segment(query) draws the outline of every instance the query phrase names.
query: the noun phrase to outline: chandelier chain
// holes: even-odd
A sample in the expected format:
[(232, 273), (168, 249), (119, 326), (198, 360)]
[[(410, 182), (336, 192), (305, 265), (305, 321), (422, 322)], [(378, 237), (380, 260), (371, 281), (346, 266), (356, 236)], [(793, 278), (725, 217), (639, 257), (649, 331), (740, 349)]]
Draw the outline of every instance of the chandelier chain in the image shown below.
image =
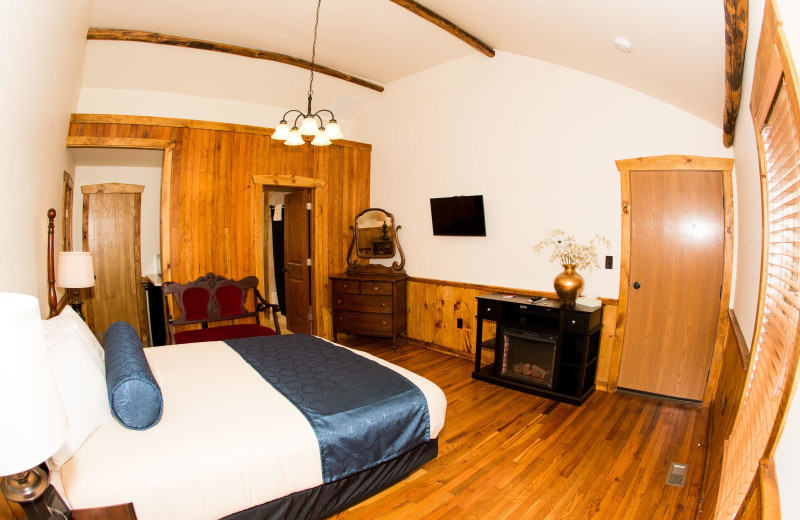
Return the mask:
[(314, 31), (314, 35), (312, 47), (312, 55), (310, 69), (310, 81), (308, 94), (309, 98), (313, 95), (314, 63), (315, 65), (315, 53), (317, 37), (317, 32), (319, 19), (319, 15), (321, 4), (321, 0), (318, 0), (318, 3), (316, 11), (316, 18)]

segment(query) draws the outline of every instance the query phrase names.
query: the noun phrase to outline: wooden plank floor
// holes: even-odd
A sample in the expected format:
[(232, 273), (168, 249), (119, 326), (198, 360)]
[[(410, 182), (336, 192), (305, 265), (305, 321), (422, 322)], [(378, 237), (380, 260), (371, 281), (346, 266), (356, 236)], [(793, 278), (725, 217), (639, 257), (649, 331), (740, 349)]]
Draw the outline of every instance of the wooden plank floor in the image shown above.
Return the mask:
[[(439, 437), (439, 455), (403, 481), (332, 518), (339, 520), (394, 519), (402, 520), (471, 519), (507, 519), (576, 520), (583, 519), (636, 520), (693, 518), (697, 508), (707, 422), (700, 408), (617, 393), (595, 392), (581, 408), (471, 380), (472, 362), (412, 346), (401, 346), (393, 354), (390, 341), (341, 335), (339, 342), (367, 352), (423, 375), (444, 389), (448, 403), (445, 426)], [(688, 477), (684, 489), (665, 485), (670, 462), (689, 463)]]

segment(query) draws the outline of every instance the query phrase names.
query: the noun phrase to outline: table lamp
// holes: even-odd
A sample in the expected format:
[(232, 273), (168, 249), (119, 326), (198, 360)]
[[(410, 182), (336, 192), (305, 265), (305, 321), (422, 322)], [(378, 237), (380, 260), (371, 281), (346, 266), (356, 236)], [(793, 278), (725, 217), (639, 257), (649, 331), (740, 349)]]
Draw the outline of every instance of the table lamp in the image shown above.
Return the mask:
[[(9, 500), (23, 504), (28, 518), (52, 518), (51, 512), (63, 503), (53, 489), (43, 498), (49, 487), (48, 475), (39, 466), (62, 446), (68, 434), (68, 421), (45, 349), (38, 299), (32, 296), (10, 293), (0, 293), (0, 402), (0, 415), (3, 419), (3, 426), (0, 430), (0, 477), (0, 491)], [(57, 518), (69, 517), (62, 509)]]
[(85, 320), (85, 318), (81, 311), (83, 301), (78, 297), (78, 288), (94, 287), (95, 283), (92, 258), (91, 252), (59, 252), (56, 282), (59, 287), (73, 289), (73, 297), (70, 303), (71, 306), (80, 317)]

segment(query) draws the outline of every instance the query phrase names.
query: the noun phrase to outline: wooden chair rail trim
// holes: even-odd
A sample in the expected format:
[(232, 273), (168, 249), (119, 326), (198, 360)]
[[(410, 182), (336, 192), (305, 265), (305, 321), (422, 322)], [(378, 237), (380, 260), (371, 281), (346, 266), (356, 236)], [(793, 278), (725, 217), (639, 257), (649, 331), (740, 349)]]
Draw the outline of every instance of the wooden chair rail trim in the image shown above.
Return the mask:
[[(70, 118), (70, 123), (138, 125), (221, 131), (271, 136), (274, 131), (274, 128), (243, 125), (230, 123), (196, 120), (129, 115), (107, 114), (79, 114), (73, 113)], [(139, 139), (131, 138), (84, 137), (73, 135), (79, 133), (71, 129), (67, 142), (67, 147), (116, 147), (139, 148), (158, 148), (155, 143), (168, 143), (174, 145), (174, 141), (167, 141), (152, 139), (140, 139), (145, 144), (153, 142), (154, 146), (122, 146), (127, 142), (133, 143)], [(371, 151), (373, 145), (344, 139), (333, 141), (332, 146), (336, 146)], [(314, 137), (304, 137), (309, 143)]]
[(390, 0), (394, 3), (402, 7), (435, 25), (461, 40), (480, 52), (490, 58), (495, 56), (495, 51), (488, 45), (450, 21), (420, 4), (412, 0)]
[(729, 308), (728, 312), (731, 328), (734, 333), (737, 347), (741, 358), (743, 371), (748, 369), (750, 357), (750, 350), (746, 344), (746, 340), (744, 336), (734, 310), (733, 308)]
[(140, 138), (97, 137), (68, 136), (67, 141), (67, 148), (92, 148), (96, 147), (111, 148), (152, 149), (165, 149), (174, 145), (174, 141), (167, 140)]
[[(86, 40), (127, 41), (182, 47), (200, 50), (211, 51), (276, 62), (294, 66), (308, 70), (311, 68), (311, 63), (302, 59), (270, 51), (256, 49), (235, 45), (173, 35), (134, 30), (95, 28), (89, 28)], [(383, 92), (385, 87), (334, 69), (314, 63), (314, 71), (379, 92)]]
[[(409, 277), (409, 282), (413, 282), (440, 285), (461, 288), (473, 289), (486, 291), (488, 293), (497, 292), (511, 294), (517, 294), (525, 296), (541, 296), (549, 298), (557, 298), (556, 292), (539, 291), (495, 286), (465, 282), (459, 282), (413, 277)], [(619, 300), (600, 297), (601, 303), (605, 305), (617, 305)]]

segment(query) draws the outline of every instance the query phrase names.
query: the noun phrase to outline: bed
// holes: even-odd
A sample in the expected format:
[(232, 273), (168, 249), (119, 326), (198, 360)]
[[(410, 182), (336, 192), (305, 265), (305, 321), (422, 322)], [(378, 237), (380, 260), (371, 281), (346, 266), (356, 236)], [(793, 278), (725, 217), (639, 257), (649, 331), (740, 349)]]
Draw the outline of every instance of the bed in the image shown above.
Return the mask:
[[(364, 353), (309, 335), (286, 335), (186, 344), (143, 349), (132, 327), (117, 323), (107, 332), (105, 352), (70, 307), (42, 324), (49, 356), (70, 421), (70, 433), (64, 447), (48, 461), (53, 485), (73, 509), (133, 503), (138, 519), (323, 519), (404, 478), (438, 453), (437, 437), (444, 424), (446, 401), (442, 390), (421, 376)], [(137, 375), (137, 363), (153, 377), (147, 387)], [(132, 381), (139, 385), (127, 393), (121, 391)], [(157, 387), (160, 404), (153, 396)]]

